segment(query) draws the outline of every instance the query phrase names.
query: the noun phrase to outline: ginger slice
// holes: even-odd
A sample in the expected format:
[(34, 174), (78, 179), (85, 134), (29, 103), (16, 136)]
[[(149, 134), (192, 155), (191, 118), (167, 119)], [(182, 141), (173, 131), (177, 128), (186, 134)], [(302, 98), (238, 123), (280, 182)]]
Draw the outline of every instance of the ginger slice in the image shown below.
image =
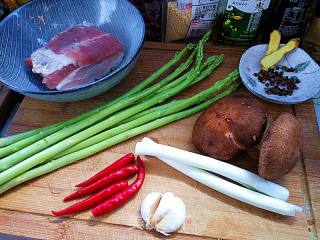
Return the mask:
[(266, 70), (273, 67), (279, 62), (280, 62), (283, 57), (287, 54), (293, 50), (298, 47), (300, 39), (298, 38), (296, 38), (292, 39), (286, 44), (282, 47), (269, 55), (264, 56), (260, 62), (262, 69)]
[(280, 44), (281, 36), (280, 32), (276, 30), (273, 30), (270, 34), (270, 38), (267, 51), (265, 55), (269, 55), (277, 50), (278, 50)]

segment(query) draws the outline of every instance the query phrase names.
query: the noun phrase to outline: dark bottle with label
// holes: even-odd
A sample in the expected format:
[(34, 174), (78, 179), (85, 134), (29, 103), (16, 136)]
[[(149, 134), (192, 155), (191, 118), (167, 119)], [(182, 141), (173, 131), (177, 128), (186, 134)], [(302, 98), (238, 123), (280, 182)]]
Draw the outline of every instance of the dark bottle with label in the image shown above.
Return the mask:
[(255, 0), (257, 1), (249, 0), (227, 0), (227, 2), (223, 18), (221, 33), (221, 40), (226, 43), (241, 44), (249, 44), (254, 43), (257, 37), (258, 31), (264, 24), (262, 20), (269, 11), (272, 5), (270, 0)]
[(302, 43), (302, 47), (312, 56), (314, 60), (320, 63), (320, 0), (318, 0), (317, 6), (316, 6), (313, 17), (311, 19), (310, 26), (303, 39)]
[(150, 41), (160, 41), (161, 39), (161, 19), (162, 15), (161, 0), (130, 0), (140, 11), (142, 14), (144, 18), (146, 26), (146, 39)]
[(266, 39), (272, 30), (277, 29), (281, 34), (282, 38), (282, 42), (286, 42), (293, 38), (301, 38), (305, 31), (309, 21), (311, 14), (311, 4), (312, 0), (283, 0), (278, 2), (278, 4), (275, 9), (273, 17), (273, 21), (270, 26), (270, 27), (266, 33)]

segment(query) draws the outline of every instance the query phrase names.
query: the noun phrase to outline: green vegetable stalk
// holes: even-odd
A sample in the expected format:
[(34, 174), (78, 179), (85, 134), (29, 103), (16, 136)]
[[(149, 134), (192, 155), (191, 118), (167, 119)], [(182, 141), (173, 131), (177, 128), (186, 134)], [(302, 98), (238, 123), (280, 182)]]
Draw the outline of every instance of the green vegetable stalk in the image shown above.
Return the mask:
[[(222, 63), (223, 59), (223, 55), (218, 55), (220, 56), (212, 56), (208, 57), (204, 64), (201, 65), (200, 68), (201, 71), (199, 75), (192, 84), (192, 85), (202, 80), (212, 73), (214, 69), (215, 69)], [(183, 75), (179, 78), (169, 83), (162, 88), (157, 91), (154, 95), (160, 92), (164, 91), (173, 87), (179, 83), (183, 77), (185, 77), (187, 73), (184, 75)], [(196, 67), (192, 69), (196, 70)]]
[[(0, 187), (0, 194), (22, 183), (53, 171), (67, 165), (75, 162), (107, 148), (148, 131), (152, 130), (165, 125), (172, 122), (179, 120), (192, 115), (206, 108), (215, 101), (216, 101), (231, 93), (237, 89), (240, 83), (238, 82), (216, 96), (192, 108), (163, 117), (148, 123), (140, 126), (121, 133), (115, 136), (103, 141), (89, 147), (62, 157), (32, 169), (10, 180), (1, 186)], [(143, 120), (143, 117), (139, 118)]]
[[(167, 70), (173, 66), (185, 56), (186, 56), (189, 51), (195, 48), (194, 44), (189, 44), (182, 50), (178, 53), (168, 62), (152, 74), (146, 79), (134, 87), (126, 93), (118, 98), (108, 103), (90, 111), (68, 120), (52, 125), (45, 127), (32, 130), (14, 135), (2, 138), (0, 138), (0, 158), (12, 153), (41, 139), (67, 126), (77, 122), (86, 118), (119, 101), (123, 99), (139, 92), (145, 88), (148, 85), (160, 77), (160, 75), (167, 71)], [(181, 65), (179, 70), (175, 74), (179, 75), (182, 72), (188, 68), (188, 64), (191, 64), (189, 58), (188, 61)], [(171, 79), (175, 79), (175, 76), (172, 76)], [(13, 143), (18, 143), (12, 146)], [(7, 146), (7, 148), (3, 148)]]
[[(33, 167), (42, 163), (52, 158), (56, 155), (65, 150), (87, 138), (108, 128), (135, 114), (162, 102), (185, 89), (194, 79), (197, 75), (197, 72), (191, 71), (185, 81), (175, 87), (164, 92), (154, 97), (128, 109), (114, 116), (112, 116), (98, 123), (96, 123), (109, 115), (116, 112), (149, 95), (159, 89), (164, 85), (163, 80), (143, 91), (130, 97), (126, 98), (95, 114), (89, 117), (63, 129), (7, 157), (12, 156), (16, 154), (16, 158), (10, 159), (11, 161), (3, 162), (4, 158), (0, 163), (0, 169), (7, 169), (0, 173), (0, 185), (19, 175)], [(27, 155), (31, 157), (28, 158), (24, 157)], [(24, 154), (20, 153), (24, 150)], [(42, 150), (40, 153), (38, 149)]]
[[(95, 114), (89, 116), (84, 119), (77, 122), (72, 125), (69, 125), (58, 131), (54, 128), (53, 129), (54, 133), (18, 151), (0, 160), (0, 171), (3, 171), (46, 148), (85, 128), (90, 126), (95, 123), (112, 114), (139, 101), (152, 94), (158, 90), (186, 70), (192, 62), (192, 56), (187, 61), (176, 69), (173, 73), (166, 77), (156, 84), (144, 90), (139, 93), (133, 94), (126, 97), (121, 97), (111, 102), (114, 104), (107, 104), (107, 106), (103, 108), (99, 111), (95, 111)], [(47, 129), (47, 133), (52, 131), (52, 129)], [(18, 144), (18, 142), (12, 145)], [(7, 146), (9, 147), (13, 145)]]
[[(30, 179), (55, 170), (63, 166), (84, 158), (132, 137), (188, 116), (200, 111), (216, 100), (236, 90), (239, 84), (237, 71), (232, 72), (227, 78), (216, 83), (211, 87), (190, 98), (180, 100), (159, 106), (155, 106), (203, 79), (210, 74), (223, 61), (223, 56), (213, 56), (208, 58), (206, 62), (202, 64), (204, 43), (208, 40), (210, 33), (207, 33), (197, 46), (189, 45), (155, 73), (124, 95), (96, 109), (69, 120), (46, 127), (9, 137), (0, 139), (0, 147), (12, 142), (6, 147), (0, 148), (0, 156), (6, 156), (0, 160), (0, 187), (0, 193)], [(145, 87), (159, 77), (162, 73), (172, 66), (192, 49), (192, 53), (186, 61), (179, 66), (169, 75), (150, 87)], [(191, 65), (196, 55), (196, 61), (194, 67), (184, 73)], [(223, 91), (214, 97), (212, 96)], [(57, 158), (50, 162), (53, 158)]]
[(238, 80), (238, 72), (237, 70), (229, 74), (229, 76), (224, 79), (217, 82), (209, 88), (187, 99), (180, 100), (167, 104), (155, 108), (155, 110), (148, 113), (142, 114), (137, 117), (131, 121), (118, 126), (107, 130), (91, 137), (77, 144), (63, 152), (55, 157), (56, 158), (75, 152), (88, 147), (92, 145), (100, 142), (132, 128), (146, 123), (152, 120), (174, 113), (185, 109), (206, 100), (219, 92), (224, 89), (230, 86), (235, 85)]

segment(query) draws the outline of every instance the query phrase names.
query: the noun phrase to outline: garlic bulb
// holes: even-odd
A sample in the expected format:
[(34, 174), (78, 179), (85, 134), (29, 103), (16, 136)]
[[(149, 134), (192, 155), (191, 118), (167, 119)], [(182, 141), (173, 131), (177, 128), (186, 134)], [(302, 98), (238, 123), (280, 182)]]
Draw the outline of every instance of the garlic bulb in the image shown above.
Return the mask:
[(153, 229), (165, 235), (172, 232), (177, 231), (183, 224), (185, 220), (186, 212), (185, 205), (183, 201), (178, 197), (176, 197), (172, 192), (167, 192), (163, 194), (158, 192), (152, 192), (145, 197), (141, 205), (141, 215), (146, 224), (146, 229)]

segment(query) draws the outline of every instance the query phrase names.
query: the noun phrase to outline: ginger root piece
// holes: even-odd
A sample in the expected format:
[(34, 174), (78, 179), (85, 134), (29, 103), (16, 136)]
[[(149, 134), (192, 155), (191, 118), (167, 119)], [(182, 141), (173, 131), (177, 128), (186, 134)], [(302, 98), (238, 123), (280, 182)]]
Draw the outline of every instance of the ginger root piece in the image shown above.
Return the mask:
[(298, 47), (300, 39), (299, 38), (295, 38), (293, 39), (292, 39), (286, 44), (282, 47), (269, 55), (267, 55), (263, 58), (262, 59), (260, 63), (262, 68), (265, 70), (266, 70), (273, 67), (279, 62), (280, 62), (283, 57), (287, 54), (293, 50)]
[(281, 35), (279, 31), (277, 30), (273, 30), (270, 34), (270, 38), (267, 51), (265, 55), (265, 56), (269, 55), (277, 50), (278, 50), (280, 43), (281, 39)]

